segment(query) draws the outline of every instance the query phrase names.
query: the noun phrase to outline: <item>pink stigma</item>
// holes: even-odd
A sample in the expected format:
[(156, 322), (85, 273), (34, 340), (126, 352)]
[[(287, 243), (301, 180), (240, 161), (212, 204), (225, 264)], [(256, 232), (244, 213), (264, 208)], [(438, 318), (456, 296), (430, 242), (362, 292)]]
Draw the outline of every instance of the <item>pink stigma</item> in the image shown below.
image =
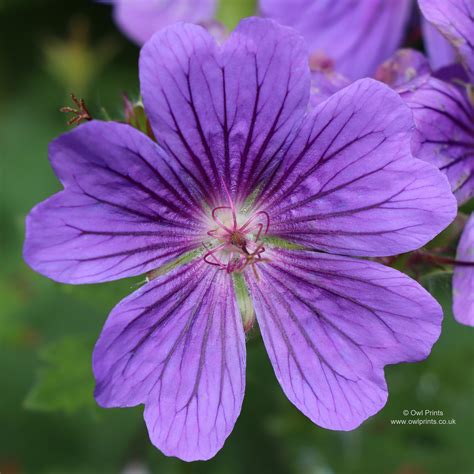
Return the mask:
[(254, 273), (258, 277), (255, 267), (256, 263), (267, 261), (267, 259), (262, 258), (265, 248), (260, 240), (262, 236), (266, 234), (268, 230), (270, 221), (268, 213), (264, 211), (259, 211), (255, 213), (243, 224), (239, 224), (238, 217), (234, 204), (227, 190), (224, 185), (225, 191), (229, 202), (229, 206), (220, 206), (213, 209), (211, 215), (213, 221), (217, 227), (211, 230), (207, 234), (218, 241), (218, 244), (212, 249), (204, 244), (207, 251), (203, 258), (206, 263), (216, 266), (229, 273), (236, 272), (242, 272), (248, 265), (252, 266)]

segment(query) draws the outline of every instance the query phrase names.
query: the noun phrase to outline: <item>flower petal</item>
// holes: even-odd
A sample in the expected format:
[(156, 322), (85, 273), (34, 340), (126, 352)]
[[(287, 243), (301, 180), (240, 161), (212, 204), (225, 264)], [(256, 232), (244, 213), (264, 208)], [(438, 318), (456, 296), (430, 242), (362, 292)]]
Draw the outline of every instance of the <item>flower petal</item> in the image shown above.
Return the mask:
[(473, 266), (459, 265), (454, 267), (453, 284), (453, 310), (456, 321), (466, 325), (474, 326), (474, 214), (472, 213), (465, 226), (458, 246), (456, 259), (465, 262), (472, 262)]
[(285, 160), (273, 177), (262, 190), (256, 204), (268, 213), (271, 219), (269, 234), (320, 250), (358, 256), (382, 256), (402, 253), (422, 246), (448, 225), (456, 216), (456, 203), (446, 179), (435, 167), (413, 158), (410, 147), (413, 124), (412, 114), (399, 95), (385, 85), (370, 79), (363, 79), (340, 91), (316, 108), (308, 118), (299, 135), (287, 152)]
[(268, 255), (272, 262), (258, 267), (260, 279), (247, 278), (265, 345), (278, 380), (290, 401), (316, 424), (329, 429), (344, 430), (354, 429), (384, 406), (387, 398), (387, 390), (383, 369), (386, 364), (418, 361), (427, 357), (441, 330), (442, 311), (439, 305), (421, 286), (400, 272), (376, 263), (312, 252), (282, 250)]
[(459, 203), (464, 202), (474, 196), (474, 109), (464, 90), (453, 84), (448, 83), (432, 77), (420, 87), (409, 94), (404, 94), (403, 98), (413, 111), (416, 127), (416, 131), (413, 141), (413, 152), (415, 156), (433, 164), (446, 174)]
[(209, 21), (213, 19), (217, 5), (216, 0), (174, 0), (170, 1), (156, 0), (112, 0), (115, 5), (114, 10), (114, 17), (119, 27), (128, 37), (139, 45), (143, 44), (156, 32), (178, 21), (184, 21), (192, 23), (199, 23)]
[(244, 393), (245, 342), (242, 324), (235, 299), (231, 277), (201, 261), (178, 267), (168, 274), (155, 279), (124, 300), (113, 310), (106, 323), (94, 351), (93, 366), (96, 379), (96, 400), (103, 407), (125, 407), (145, 403), (145, 419), (151, 440), (162, 452), (188, 461), (208, 459), (216, 454), (231, 431), (240, 412)]
[(411, 0), (373, 0), (367, 1), (353, 0), (267, 0), (259, 0), (262, 14), (294, 28), (304, 36), (312, 53), (322, 53), (334, 59), (336, 70), (352, 79), (373, 75), (378, 65), (392, 55), (401, 43), (412, 5)]
[(280, 151), (286, 139), (302, 118), (309, 99), (309, 71), (306, 51), (301, 37), (296, 33), (269, 20), (252, 18), (242, 21), (222, 47), (218, 47), (213, 38), (202, 28), (187, 24), (176, 25), (153, 37), (143, 48), (140, 61), (141, 87), (145, 106), (158, 141), (179, 161), (184, 173), (190, 174), (214, 198), (222, 198), (222, 179), (232, 194), (238, 189), (242, 196), (247, 195), (253, 183)]
[(351, 83), (351, 81), (341, 74), (332, 70), (313, 71), (311, 73), (311, 86), (310, 103), (312, 107), (315, 107), (331, 96)]
[(199, 246), (205, 233), (199, 220), (200, 213), (199, 206), (185, 185), (168, 164), (166, 154), (152, 141), (132, 127), (114, 123), (92, 122), (81, 126), (55, 140), (50, 146), (50, 160), (65, 189), (33, 208), (27, 219), (24, 258), (33, 269), (57, 281), (68, 283), (89, 283), (105, 281), (145, 273)]
[(456, 63), (456, 51), (448, 40), (439, 32), (435, 26), (423, 18), (422, 23), (422, 28), (425, 48), (430, 61), (431, 66), (434, 70), (451, 65), (451, 64)]
[(427, 58), (421, 52), (411, 49), (400, 49), (392, 57), (379, 66), (375, 74), (375, 79), (385, 83), (400, 93), (408, 90), (412, 90), (418, 87), (428, 79), (431, 71)]
[(419, 0), (419, 5), (424, 17), (438, 29), (451, 43), (458, 53), (469, 74), (472, 81), (474, 81), (474, 2), (471, 0)]

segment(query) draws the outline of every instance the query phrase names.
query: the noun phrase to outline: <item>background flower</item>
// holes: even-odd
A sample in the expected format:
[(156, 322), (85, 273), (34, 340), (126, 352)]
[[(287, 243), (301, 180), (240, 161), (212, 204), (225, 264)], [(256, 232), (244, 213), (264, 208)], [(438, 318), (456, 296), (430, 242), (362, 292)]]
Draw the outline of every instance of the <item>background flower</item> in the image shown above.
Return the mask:
[(451, 44), (447, 40), (434, 26), (423, 17), (422, 22), (422, 29), (425, 42), (426, 52), (430, 60), (430, 64), (434, 70), (450, 65), (456, 62), (456, 56), (455, 51)]
[(471, 79), (474, 78), (474, 59), (472, 39), (474, 32), (474, 24), (473, 20), (474, 6), (470, 0), (419, 0), (419, 4), (422, 12), (427, 21), (434, 25), (438, 30), (452, 45), (459, 57)]
[[(333, 61), (333, 69), (353, 80), (362, 77), (373, 76), (378, 66), (390, 57), (402, 44), (407, 34), (416, 3), (414, 0), (340, 0), (336, 2), (325, 0), (260, 0), (260, 8), (263, 15), (276, 19), (282, 23), (293, 27), (302, 33), (309, 45), (311, 55), (324, 55)], [(455, 57), (453, 49), (444, 36), (423, 19), (422, 24), (425, 43), (432, 67), (437, 68), (452, 63)]]
[(296, 1), (286, 0), (260, 0), (260, 8), (263, 15), (273, 18), (296, 29), (302, 33), (308, 43), (311, 54), (323, 53), (335, 61), (335, 70), (354, 80), (358, 78), (372, 75), (379, 64), (390, 56), (400, 45), (403, 39), (411, 11), (412, 4), (411, 0), (345, 0), (334, 2), (330, 0), (300, 0)]
[[(463, 0), (451, 0), (447, 2), (427, 2), (420, 0), (420, 4), (423, 14), (452, 44), (465, 69), (455, 68), (439, 74), (439, 79), (433, 77), (407, 97), (407, 101), (413, 110), (418, 133), (415, 142), (415, 154), (421, 158), (434, 163), (447, 174), (458, 201), (462, 204), (474, 196), (474, 99), (472, 93), (474, 81), (474, 48), (469, 39), (474, 36), (474, 5)], [(448, 2), (450, 6), (449, 13), (446, 9)]]
[[(472, 73), (470, 64), (474, 55), (469, 38), (474, 37), (473, 6), (463, 0), (453, 0), (449, 2), (421, 1), (422, 23), (431, 64), (438, 66), (448, 66), (443, 70), (433, 73), (427, 58), (421, 52), (411, 49), (400, 49), (376, 69), (375, 78), (388, 84), (399, 92), (414, 113), (416, 128), (412, 144), (413, 155), (435, 165), (445, 173), (460, 204), (467, 202), (474, 196), (474, 119)], [(262, 3), (263, 12), (266, 4), (270, 15), (279, 13), (281, 21), (291, 23), (293, 18), (297, 27), (314, 48), (313, 42), (322, 46), (309, 57), (312, 76), (311, 104), (315, 106), (349, 84), (351, 80), (339, 72), (344, 64), (335, 45), (340, 44), (332, 40), (334, 24), (341, 28), (347, 20), (347, 29), (363, 52), (368, 50), (363, 41), (369, 41), (369, 35), (359, 34), (364, 31), (363, 22), (352, 22), (352, 16), (358, 14), (375, 15), (378, 3), (368, 0), (357, 3), (328, 3), (308, 1), (300, 7), (308, 14), (304, 15), (292, 9), (289, 2), (272, 0)], [(383, 7), (388, 12), (391, 7), (397, 15), (406, 15), (410, 5), (406, 2), (406, 11), (397, 3), (384, 2)], [(466, 315), (457, 315), (458, 310), (468, 314), (470, 308), (457, 304), (455, 314), (458, 319), (465, 320)], [(372, 23), (382, 27), (382, 17), (377, 17)], [(335, 15), (337, 21), (328, 22), (325, 16)], [(357, 56), (351, 56), (351, 67), (358, 62)], [(387, 28), (385, 35), (399, 31)], [(462, 272), (468, 273), (474, 270), (466, 266)], [(392, 23), (398, 21), (393, 15), (388, 21)], [(377, 34), (377, 38), (382, 42), (383, 34)], [(380, 56), (369, 55), (372, 61)], [(454, 65), (459, 60), (462, 65)]]
[(114, 5), (114, 17), (120, 29), (132, 40), (140, 45), (144, 43), (157, 31), (178, 21), (183, 21), (195, 23), (201, 23), (210, 22), (214, 17), (216, 12), (218, 0), (110, 0)]

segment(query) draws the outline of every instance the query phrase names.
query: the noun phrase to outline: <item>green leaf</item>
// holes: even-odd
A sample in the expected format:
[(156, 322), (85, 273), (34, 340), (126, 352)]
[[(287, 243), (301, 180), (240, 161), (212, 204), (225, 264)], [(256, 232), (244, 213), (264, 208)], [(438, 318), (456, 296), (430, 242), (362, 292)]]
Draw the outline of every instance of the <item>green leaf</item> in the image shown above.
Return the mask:
[(422, 277), (421, 280), (422, 285), (433, 295), (443, 308), (445, 318), (452, 317), (452, 271), (435, 271)]
[(40, 358), (46, 365), (38, 371), (36, 383), (28, 395), (24, 403), (26, 408), (39, 411), (59, 411), (71, 413), (84, 408), (95, 409), (96, 405), (93, 397), (94, 381), (92, 373), (91, 358), (93, 347), (93, 341), (85, 337), (75, 337), (69, 336), (44, 347), (40, 352)]
[(233, 0), (221, 0), (219, 3), (218, 13), (217, 11), (216, 19), (221, 22), (230, 30), (234, 29), (242, 18), (255, 15), (257, 10), (256, 5), (256, 0), (241, 0), (237, 1)]
[(470, 200), (460, 207), (460, 211), (468, 215), (473, 212), (474, 212), (474, 198), (470, 199)]

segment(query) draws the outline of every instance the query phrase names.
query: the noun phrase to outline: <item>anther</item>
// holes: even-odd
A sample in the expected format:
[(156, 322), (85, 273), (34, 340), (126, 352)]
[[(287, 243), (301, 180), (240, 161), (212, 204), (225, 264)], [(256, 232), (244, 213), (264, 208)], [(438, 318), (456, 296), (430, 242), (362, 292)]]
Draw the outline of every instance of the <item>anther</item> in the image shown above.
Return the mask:
[(60, 108), (60, 112), (65, 113), (71, 113), (74, 115), (67, 123), (69, 126), (79, 124), (83, 121), (89, 121), (93, 119), (85, 103), (84, 99), (79, 99), (71, 92), (71, 98), (74, 104), (76, 105), (77, 109), (67, 106)]

